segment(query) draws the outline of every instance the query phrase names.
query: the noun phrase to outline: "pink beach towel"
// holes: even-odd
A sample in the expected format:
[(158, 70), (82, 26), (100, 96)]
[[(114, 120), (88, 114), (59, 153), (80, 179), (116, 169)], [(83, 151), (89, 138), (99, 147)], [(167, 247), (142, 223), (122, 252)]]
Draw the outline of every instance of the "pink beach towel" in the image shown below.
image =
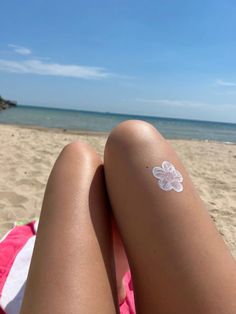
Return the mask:
[[(28, 273), (33, 250), (35, 241), (38, 224), (38, 221), (24, 225), (15, 227), (8, 232), (0, 242), (0, 314), (17, 314), (20, 312), (20, 308), (24, 294), (25, 284)], [(135, 314), (134, 298), (130, 271), (124, 276), (124, 281), (126, 289), (126, 298), (120, 306), (120, 314)]]

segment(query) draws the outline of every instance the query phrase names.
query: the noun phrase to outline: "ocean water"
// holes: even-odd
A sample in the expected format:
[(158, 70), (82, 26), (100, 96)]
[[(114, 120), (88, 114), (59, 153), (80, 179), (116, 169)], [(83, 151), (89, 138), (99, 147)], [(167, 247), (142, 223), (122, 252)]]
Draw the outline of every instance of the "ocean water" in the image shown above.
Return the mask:
[(148, 122), (155, 126), (166, 138), (173, 139), (191, 139), (217, 141), (229, 142), (236, 143), (236, 124), (189, 120), (180, 119), (164, 118), (141, 116), (120, 114), (104, 113), (81, 111), (34, 107), (22, 106), (19, 106), (0, 112), (0, 124), (7, 124), (30, 125), (52, 128), (58, 128), (76, 130), (81, 130), (99, 132), (109, 132), (115, 126), (122, 121), (129, 119), (140, 119)]

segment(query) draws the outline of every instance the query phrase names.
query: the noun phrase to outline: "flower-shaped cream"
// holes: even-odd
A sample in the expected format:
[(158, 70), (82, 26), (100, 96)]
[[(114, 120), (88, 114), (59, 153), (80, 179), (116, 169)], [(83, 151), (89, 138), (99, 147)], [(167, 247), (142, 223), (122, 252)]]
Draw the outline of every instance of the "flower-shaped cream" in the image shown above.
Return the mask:
[(158, 179), (158, 183), (161, 189), (165, 191), (176, 190), (174, 191), (179, 192), (183, 191), (183, 186), (181, 183), (183, 182), (183, 178), (179, 171), (175, 169), (175, 168), (171, 163), (167, 161), (163, 161), (162, 163), (162, 167), (154, 167), (152, 170), (153, 175)]

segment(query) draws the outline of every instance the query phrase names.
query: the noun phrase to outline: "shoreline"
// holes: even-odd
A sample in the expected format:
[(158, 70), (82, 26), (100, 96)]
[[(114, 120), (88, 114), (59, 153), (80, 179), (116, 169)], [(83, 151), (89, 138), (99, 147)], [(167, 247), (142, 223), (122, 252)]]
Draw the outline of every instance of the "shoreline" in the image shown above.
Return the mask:
[[(37, 125), (20, 124), (16, 124), (0, 123), (0, 127), (3, 126), (13, 127), (25, 129), (34, 130), (51, 133), (59, 133), (63, 134), (80, 135), (90, 136), (103, 137), (108, 137), (108, 136), (110, 132), (96, 131), (84, 130), (70, 129), (51, 127), (45, 127)], [(188, 141), (192, 142), (209, 143), (218, 143), (228, 145), (236, 145), (236, 142), (224, 141), (217, 141), (205, 139), (206, 140), (196, 139), (176, 138), (166, 138), (167, 140), (174, 141)]]
[(37, 125), (20, 124), (16, 124), (0, 123), (0, 127), (3, 126), (13, 127), (25, 129), (42, 131), (44, 132), (53, 133), (72, 134), (84, 135), (93, 136), (104, 136), (102, 137), (108, 136), (109, 132), (95, 131), (83, 130), (69, 129), (63, 128), (49, 127), (45, 127)]

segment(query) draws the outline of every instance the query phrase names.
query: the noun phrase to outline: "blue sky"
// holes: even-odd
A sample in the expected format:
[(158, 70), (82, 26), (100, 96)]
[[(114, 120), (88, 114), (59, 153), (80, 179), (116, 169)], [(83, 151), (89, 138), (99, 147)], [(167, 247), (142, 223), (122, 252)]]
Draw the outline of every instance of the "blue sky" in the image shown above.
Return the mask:
[(119, 0), (82, 1), (78, 0), (57, 1), (51, 0), (28, 0), (16, 1), (12, 0), (1, 2), (0, 55), (0, 93), (3, 97), (14, 99), (23, 104), (110, 112), (127, 113), (195, 119), (232, 122), (236, 123), (236, 42), (235, 38), (236, 28), (236, 0), (200, 0), (196, 1), (168, 0), (139, 1)]

